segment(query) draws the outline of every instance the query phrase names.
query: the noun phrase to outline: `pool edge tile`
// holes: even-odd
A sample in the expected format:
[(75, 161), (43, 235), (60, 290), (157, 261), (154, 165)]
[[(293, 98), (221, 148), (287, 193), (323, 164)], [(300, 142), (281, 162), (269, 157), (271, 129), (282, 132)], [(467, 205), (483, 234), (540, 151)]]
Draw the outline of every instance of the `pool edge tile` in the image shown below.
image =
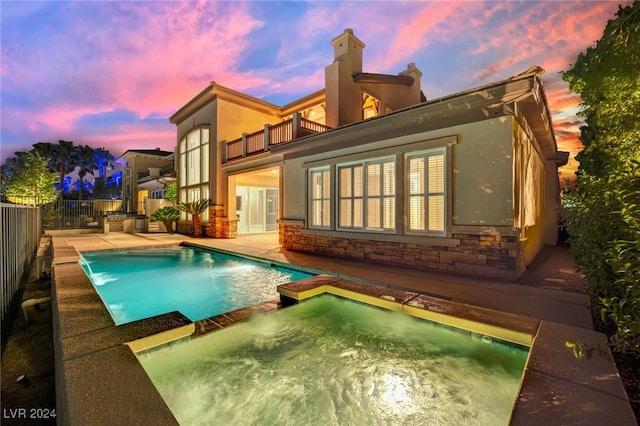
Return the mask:
[(167, 330), (155, 334), (124, 343), (135, 353), (145, 350), (186, 337), (193, 335), (196, 330), (195, 323), (192, 323)]

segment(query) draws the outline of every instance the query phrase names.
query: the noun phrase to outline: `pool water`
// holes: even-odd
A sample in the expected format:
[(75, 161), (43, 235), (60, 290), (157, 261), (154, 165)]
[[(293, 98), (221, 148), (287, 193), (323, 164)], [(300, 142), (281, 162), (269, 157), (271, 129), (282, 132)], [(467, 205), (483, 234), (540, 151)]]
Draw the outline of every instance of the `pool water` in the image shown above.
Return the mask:
[(277, 298), (277, 285), (310, 277), (311, 274), (218, 252), (188, 247), (130, 249), (88, 252), (82, 253), (81, 264), (113, 318), (118, 325), (178, 310), (193, 322), (226, 312)]
[(268, 315), (257, 316), (248, 321), (191, 340), (179, 341), (138, 353), (139, 361), (181, 425), (223, 424), (244, 425), (254, 424), (339, 425), (490, 425), (507, 424), (518, 392), (528, 352), (522, 348), (472, 337), (466, 333), (397, 312), (387, 311), (336, 297), (323, 295)]

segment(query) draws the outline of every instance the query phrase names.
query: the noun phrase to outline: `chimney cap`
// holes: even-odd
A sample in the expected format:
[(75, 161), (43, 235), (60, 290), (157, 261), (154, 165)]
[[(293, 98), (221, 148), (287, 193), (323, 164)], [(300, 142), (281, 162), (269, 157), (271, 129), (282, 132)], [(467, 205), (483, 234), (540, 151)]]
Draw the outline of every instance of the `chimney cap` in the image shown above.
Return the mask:
[(343, 33), (333, 39), (331, 42), (332, 45), (335, 46), (339, 43), (345, 40), (350, 40), (354, 41), (356, 45), (362, 49), (365, 47), (365, 43), (360, 40), (354, 33), (353, 29), (349, 28), (346, 28)]

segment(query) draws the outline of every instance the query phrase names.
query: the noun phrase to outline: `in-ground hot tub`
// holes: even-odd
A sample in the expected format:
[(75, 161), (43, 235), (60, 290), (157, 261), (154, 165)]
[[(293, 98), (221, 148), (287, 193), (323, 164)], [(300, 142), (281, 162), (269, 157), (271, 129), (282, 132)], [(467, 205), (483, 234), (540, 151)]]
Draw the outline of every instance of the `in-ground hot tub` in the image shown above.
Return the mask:
[(506, 424), (509, 420), (527, 358), (528, 348), (484, 335), (477, 335), (400, 313), (329, 295), (321, 295), (303, 303), (195, 338), (178, 341), (136, 353), (139, 360), (180, 424), (324, 424), (464, 424), (469, 425)]

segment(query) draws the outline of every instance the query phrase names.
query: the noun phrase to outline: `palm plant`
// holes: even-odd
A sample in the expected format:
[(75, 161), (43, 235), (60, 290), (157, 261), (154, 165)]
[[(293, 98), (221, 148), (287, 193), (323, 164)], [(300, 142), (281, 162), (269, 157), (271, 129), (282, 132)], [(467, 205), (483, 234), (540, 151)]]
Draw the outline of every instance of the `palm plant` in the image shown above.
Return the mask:
[(154, 212), (150, 217), (150, 222), (160, 221), (163, 223), (166, 229), (169, 234), (174, 234), (173, 223), (179, 219), (179, 210), (172, 206), (163, 206)]
[(97, 166), (98, 170), (98, 178), (102, 180), (106, 179), (106, 174), (107, 170), (111, 170), (114, 168), (114, 164), (115, 158), (109, 151), (104, 148), (97, 148), (93, 150), (93, 156)]
[(57, 144), (54, 144), (46, 142), (39, 142), (33, 145), (35, 151), (36, 151), (48, 160), (47, 167), (59, 174), (60, 194), (62, 192), (65, 175), (74, 171), (77, 165), (77, 159), (75, 147), (72, 141), (59, 140)]
[(78, 173), (79, 181), (78, 190), (79, 188), (78, 199), (82, 199), (84, 183), (84, 178), (88, 173), (93, 174), (94, 171), (100, 169), (94, 155), (94, 149), (87, 145), (82, 145), (75, 148), (75, 155), (77, 162), (76, 164), (79, 168)]
[(201, 224), (200, 215), (206, 211), (209, 205), (210, 200), (205, 198), (196, 201), (186, 202), (181, 202), (177, 204), (176, 208), (179, 210), (191, 215), (192, 218), (194, 237), (198, 238), (202, 237), (202, 228)]

